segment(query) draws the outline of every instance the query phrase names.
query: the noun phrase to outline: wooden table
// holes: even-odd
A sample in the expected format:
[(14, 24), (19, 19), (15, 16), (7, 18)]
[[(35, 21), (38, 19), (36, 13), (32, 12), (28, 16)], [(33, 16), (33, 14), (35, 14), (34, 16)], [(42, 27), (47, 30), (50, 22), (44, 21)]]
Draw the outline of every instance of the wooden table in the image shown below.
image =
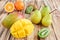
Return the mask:
[[(46, 38), (44, 39), (39, 38), (37, 35), (38, 30), (41, 30), (39, 29), (44, 28), (40, 25), (35, 25), (34, 23), (35, 27), (34, 32), (29, 36), (25, 38), (21, 39), (17, 39), (11, 36), (11, 35), (8, 29), (4, 28), (2, 24), (1, 23), (5, 16), (7, 16), (7, 14), (4, 10), (3, 8), (5, 4), (9, 1), (14, 2), (16, 0), (0, 0), (0, 40), (60, 40), (60, 9), (59, 11), (60, 4), (60, 0), (46, 0), (43, 2), (51, 8), (51, 11), (57, 8), (58, 9), (51, 13), (52, 15), (52, 24), (48, 27), (51, 31), (50, 35)], [(29, 0), (23, 0), (25, 1), (21, 0), (25, 3), (25, 9), (21, 12), (25, 12), (26, 6), (30, 3), (37, 4), (38, 8), (39, 9), (42, 5), (42, 1), (40, 0), (31, 0), (27, 1)], [(25, 13), (25, 17), (27, 15), (28, 16), (30, 15), (26, 14)]]

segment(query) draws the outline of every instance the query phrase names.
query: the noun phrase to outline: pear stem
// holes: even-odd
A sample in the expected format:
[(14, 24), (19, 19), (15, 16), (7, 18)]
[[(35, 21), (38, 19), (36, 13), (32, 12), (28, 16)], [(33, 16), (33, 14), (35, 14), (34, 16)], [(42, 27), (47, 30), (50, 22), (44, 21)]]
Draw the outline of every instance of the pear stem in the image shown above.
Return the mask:
[[(49, 13), (50, 14), (57, 10), (57, 8), (53, 10)], [(42, 1), (44, 6), (47, 6), (44, 0)]]
[(53, 10), (48, 14), (50, 14), (57, 10), (58, 9), (55, 9)]
[(43, 5), (46, 6), (47, 6), (45, 2), (43, 0)]

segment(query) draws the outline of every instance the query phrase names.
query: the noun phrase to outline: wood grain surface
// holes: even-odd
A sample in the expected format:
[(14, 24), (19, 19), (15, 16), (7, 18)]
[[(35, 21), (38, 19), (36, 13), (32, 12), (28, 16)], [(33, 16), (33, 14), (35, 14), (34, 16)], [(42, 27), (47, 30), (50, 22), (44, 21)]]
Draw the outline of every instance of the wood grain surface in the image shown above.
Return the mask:
[[(27, 6), (31, 3), (36, 4), (38, 9), (42, 8), (40, 7), (44, 5), (42, 4), (44, 4), (50, 7), (51, 9), (51, 11), (55, 9), (58, 9), (51, 13), (52, 15), (52, 21), (53, 19), (52, 24), (47, 28), (50, 29), (51, 31), (48, 37), (44, 39), (42, 39), (37, 36), (37, 32), (42, 28), (44, 28), (40, 25), (35, 25), (34, 23), (35, 28), (33, 33), (29, 36), (25, 37), (27, 38), (17, 39), (13, 37), (12, 36), (9, 31), (9, 29), (4, 28), (2, 24), (1, 23), (5, 16), (7, 16), (7, 14), (4, 10), (3, 8), (5, 4), (9, 1), (14, 2), (16, 0), (0, 0), (0, 40), (60, 40), (60, 0), (22, 0), (25, 4), (25, 8), (22, 12), (24, 13)], [(25, 13), (25, 17), (28, 18), (30, 18), (28, 16), (30, 15), (26, 14)], [(26, 15), (27, 15), (27, 16), (26, 17)]]

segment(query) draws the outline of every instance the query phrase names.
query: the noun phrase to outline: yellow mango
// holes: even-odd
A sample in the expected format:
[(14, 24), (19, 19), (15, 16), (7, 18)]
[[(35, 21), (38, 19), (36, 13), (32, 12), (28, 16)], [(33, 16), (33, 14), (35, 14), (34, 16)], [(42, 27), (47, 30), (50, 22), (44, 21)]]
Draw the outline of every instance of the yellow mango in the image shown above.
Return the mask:
[(34, 27), (34, 26), (30, 20), (26, 19), (21, 19), (17, 21), (11, 26), (10, 30), (10, 34), (11, 33), (13, 37), (18, 38), (23, 38), (27, 36), (31, 35), (32, 31), (33, 33)]

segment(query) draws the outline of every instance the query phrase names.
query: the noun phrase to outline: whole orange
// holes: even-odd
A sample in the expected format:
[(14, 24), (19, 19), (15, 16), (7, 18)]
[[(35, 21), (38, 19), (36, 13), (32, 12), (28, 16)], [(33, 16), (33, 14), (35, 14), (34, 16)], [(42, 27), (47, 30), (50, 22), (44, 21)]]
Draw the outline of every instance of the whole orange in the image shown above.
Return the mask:
[(24, 8), (24, 3), (21, 1), (16, 1), (14, 4), (14, 5), (17, 11), (18, 10), (23, 10)]

